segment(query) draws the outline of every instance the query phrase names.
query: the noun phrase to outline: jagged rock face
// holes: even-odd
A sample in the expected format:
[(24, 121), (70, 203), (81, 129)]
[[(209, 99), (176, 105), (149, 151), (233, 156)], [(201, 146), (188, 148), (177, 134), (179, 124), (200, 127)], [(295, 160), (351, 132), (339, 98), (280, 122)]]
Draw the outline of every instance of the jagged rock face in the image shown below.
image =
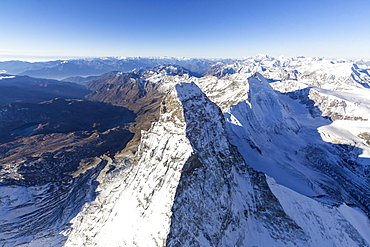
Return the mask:
[[(144, 104), (141, 100), (145, 100), (147, 104), (151, 103), (150, 100), (154, 100), (158, 97), (164, 98), (163, 97), (167, 90), (159, 90), (160, 87), (167, 83), (166, 78), (171, 77), (181, 77), (185, 76), (187, 78), (193, 74), (190, 71), (178, 66), (158, 66), (150, 69), (140, 70), (136, 70), (130, 73), (114, 72), (108, 73), (95, 80), (90, 81), (87, 87), (93, 91), (87, 98), (94, 101), (99, 101), (108, 102), (113, 104), (130, 108), (136, 112), (136, 113), (142, 111)], [(166, 83), (162, 83), (161, 81), (166, 81)]]
[(237, 150), (229, 144), (226, 134), (224, 118), (219, 108), (213, 103), (208, 100), (195, 84), (181, 84), (176, 86), (178, 94), (184, 110), (184, 116), (186, 123), (186, 135), (190, 142), (193, 152), (183, 167), (172, 210), (171, 226), (167, 241), (167, 246), (250, 246), (263, 244), (290, 245), (293, 237), (297, 243), (307, 241), (305, 233), (284, 213), (277, 200), (268, 188), (264, 175), (249, 168)]
[(190, 77), (192, 73), (190, 71), (178, 66), (158, 66), (151, 69), (140, 70), (130, 73), (114, 72), (108, 73), (97, 79), (92, 81), (88, 84), (88, 88), (95, 91), (86, 97), (90, 100), (107, 102), (114, 105), (126, 107), (135, 112), (138, 116), (134, 124), (130, 126), (130, 131), (136, 134), (130, 144), (136, 147), (141, 138), (141, 130), (148, 130), (151, 126), (152, 122), (158, 121), (159, 117), (159, 109), (163, 98), (173, 83), (180, 79), (186, 79)]
[[(100, 214), (100, 209), (93, 210), (94, 217), (89, 217), (92, 212), (87, 209), (88, 215), (83, 212), (74, 223), (67, 245), (93, 244), (122, 246), (126, 245), (145, 246), (179, 245), (192, 246), (197, 245), (201, 246), (246, 245), (264, 243), (288, 243), (293, 241), (305, 241), (306, 237), (302, 230), (286, 215), (269, 189), (263, 174), (254, 171), (246, 165), (239, 153), (228, 143), (222, 114), (219, 108), (206, 97), (195, 84), (179, 84), (174, 91), (167, 95), (162, 103), (160, 120), (147, 132), (143, 136), (137, 155), (138, 162), (128, 173), (125, 183), (119, 190), (119, 197), (113, 202), (107, 202), (114, 209), (107, 218)], [(90, 225), (88, 234), (84, 230), (86, 225)], [(102, 224), (93, 227), (93, 220)], [(259, 228), (259, 235), (254, 231)], [(87, 242), (80, 241), (88, 238)]]
[[(131, 168), (126, 169), (124, 177), (117, 177), (110, 183), (114, 184), (116, 179), (119, 185), (115, 189), (113, 199), (98, 196), (99, 201), (104, 200), (106, 205), (111, 211), (108, 215), (104, 214), (104, 210), (91, 205), (86, 211), (81, 213), (73, 223), (73, 229), (66, 244), (68, 246), (94, 245), (129, 246), (164, 246), (169, 228), (172, 204), (183, 165), (191, 154), (192, 150), (185, 131), (186, 125), (183, 119), (181, 103), (176, 99), (176, 95), (173, 91), (165, 97), (162, 103), (160, 119), (146, 132), (142, 134), (141, 142), (136, 155), (136, 161)], [(100, 222), (97, 226), (94, 222)]]
[[(276, 184), (271, 178), (267, 183), (265, 176), (249, 167), (236, 149), (230, 145), (226, 136), (231, 133), (226, 129), (221, 110), (205, 96), (195, 84), (177, 84), (174, 90), (166, 96), (162, 104), (160, 120), (147, 132), (143, 134), (137, 157), (138, 161), (119, 176), (97, 197), (97, 201), (104, 204), (103, 208), (93, 204), (85, 208), (73, 221), (72, 231), (68, 236), (67, 246), (119, 245), (182, 246), (254, 246), (315, 246), (319, 245), (338, 246), (342, 244), (366, 246), (365, 235), (350, 218), (357, 213), (345, 205), (338, 208), (329, 200), (320, 196), (321, 203)], [(293, 125), (291, 131), (295, 134), (297, 123), (287, 117), (284, 121)], [(253, 78), (255, 85), (251, 87), (250, 97), (254, 97), (253, 87), (259, 87), (257, 79)], [(283, 103), (278, 100), (277, 104), (282, 107), (280, 116), (286, 116)], [(312, 193), (323, 193), (324, 189), (317, 185)], [(288, 173), (289, 180), (295, 178)], [(260, 152), (267, 151), (262, 146)], [(250, 103), (258, 102), (250, 99)], [(294, 174), (300, 179), (304, 177)], [(266, 107), (270, 106), (268, 99)], [(275, 135), (285, 135), (281, 132)]]

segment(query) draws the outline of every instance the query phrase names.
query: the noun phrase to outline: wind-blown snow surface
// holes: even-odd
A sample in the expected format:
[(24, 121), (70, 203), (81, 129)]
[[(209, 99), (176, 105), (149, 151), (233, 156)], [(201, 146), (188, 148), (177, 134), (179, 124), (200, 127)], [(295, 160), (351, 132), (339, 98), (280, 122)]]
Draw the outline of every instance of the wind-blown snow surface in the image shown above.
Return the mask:
[[(219, 63), (213, 66), (208, 74), (202, 77), (154, 74), (146, 79), (146, 83), (158, 84), (158, 90), (167, 93), (162, 103), (160, 118), (147, 132), (143, 132), (138, 151), (113, 161), (117, 168), (112, 172), (103, 169), (98, 178), (97, 199), (87, 203), (71, 222), (71, 228), (60, 229), (65, 239), (58, 235), (59, 244), (67, 246), (370, 246), (370, 187), (369, 183), (370, 151), (369, 68), (360, 62), (314, 58), (276, 58), (260, 55), (231, 63)], [(48, 243), (58, 243), (51, 236)]]

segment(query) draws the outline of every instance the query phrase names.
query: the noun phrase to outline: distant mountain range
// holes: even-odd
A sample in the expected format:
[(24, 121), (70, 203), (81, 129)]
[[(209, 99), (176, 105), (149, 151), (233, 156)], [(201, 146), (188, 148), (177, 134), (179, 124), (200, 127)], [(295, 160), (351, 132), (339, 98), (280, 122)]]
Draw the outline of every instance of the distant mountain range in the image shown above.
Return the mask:
[(223, 62), (230, 61), (227, 59), (212, 60), (206, 59), (198, 59), (176, 58), (169, 57), (147, 58), (136, 57), (128, 58), (124, 58), (97, 58), (87, 59), (67, 60), (63, 60), (44, 62), (36, 62), (34, 63), (18, 61), (14, 61), (0, 62), (0, 70), (4, 73), (19, 75), (26, 75), (39, 78), (60, 79), (64, 79), (68, 77), (84, 76), (94, 76), (113, 71), (118, 71), (127, 72), (136, 69), (141, 69), (149, 67), (154, 67), (158, 65), (170, 64), (182, 66), (194, 72), (201, 72), (211, 65), (217, 62)]

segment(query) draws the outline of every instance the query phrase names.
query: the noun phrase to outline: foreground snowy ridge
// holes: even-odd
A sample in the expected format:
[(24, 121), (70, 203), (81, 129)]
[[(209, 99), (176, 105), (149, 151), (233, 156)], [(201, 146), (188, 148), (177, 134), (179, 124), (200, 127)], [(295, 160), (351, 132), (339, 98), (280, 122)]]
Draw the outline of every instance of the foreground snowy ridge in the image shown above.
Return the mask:
[[(118, 199), (114, 204), (114, 210), (108, 220), (100, 226), (102, 230), (90, 229), (88, 245), (103, 245), (109, 243), (113, 245), (188, 246), (227, 246), (231, 245), (242, 246), (332, 246), (351, 245), (368, 246), (369, 231), (360, 227), (367, 226), (367, 217), (344, 205), (338, 208), (329, 202), (319, 202), (285, 188), (269, 178), (267, 184), (264, 176), (250, 168), (238, 152), (229, 143), (222, 114), (218, 107), (207, 99), (196, 84), (175, 84), (175, 90), (168, 94), (162, 104), (161, 119), (144, 136), (138, 152), (139, 163), (132, 170), (134, 178), (128, 187), (123, 188)], [(66, 245), (87, 237), (75, 236), (73, 230)], [(297, 123), (290, 119), (293, 133), (298, 131)], [(86, 227), (77, 232), (85, 234)], [(93, 219), (99, 214), (94, 213)], [(277, 131), (275, 126), (271, 131)], [(251, 79), (254, 84), (256, 79)]]
[[(285, 214), (268, 188), (264, 176), (247, 167), (244, 161), (234, 148), (227, 141), (223, 117), (217, 106), (208, 100), (196, 85), (192, 84), (176, 84), (176, 89), (167, 95), (162, 103), (161, 118), (143, 137), (139, 148), (137, 164), (130, 172), (129, 180), (119, 193), (119, 198), (115, 201), (109, 216), (98, 228), (89, 228), (89, 232), (82, 226), (93, 224), (99, 214), (99, 210), (90, 217), (82, 214), (82, 222), (76, 220), (66, 245), (100, 245), (125, 246), (129, 245), (142, 246), (160, 246), (164, 245), (175, 246), (237, 245), (244, 246), (267, 243), (285, 245), (294, 240), (303, 242), (307, 239), (301, 229)], [(89, 242), (78, 242), (86, 238)]]

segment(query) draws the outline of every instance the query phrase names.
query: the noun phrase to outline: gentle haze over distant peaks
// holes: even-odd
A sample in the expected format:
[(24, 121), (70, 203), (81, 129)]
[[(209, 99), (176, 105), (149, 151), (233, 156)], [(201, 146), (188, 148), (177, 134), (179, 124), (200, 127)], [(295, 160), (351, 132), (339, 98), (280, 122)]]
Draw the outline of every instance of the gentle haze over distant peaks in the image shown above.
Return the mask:
[(156, 0), (65, 0), (61, 1), (51, 0), (2, 0), (1, 4), (0, 27), (1, 31), (0, 46), (0, 60), (44, 60), (86, 57), (117, 56), (176, 56), (214, 58), (240, 58), (261, 52), (275, 56), (283, 55), (288, 56), (319, 56), (335, 58), (370, 58), (370, 33), (369, 0), (346, 0), (298, 1), (288, 0), (284, 1), (268, 0), (264, 1), (236, 0), (223, 1), (217, 0), (190, 0), (184, 1)]

